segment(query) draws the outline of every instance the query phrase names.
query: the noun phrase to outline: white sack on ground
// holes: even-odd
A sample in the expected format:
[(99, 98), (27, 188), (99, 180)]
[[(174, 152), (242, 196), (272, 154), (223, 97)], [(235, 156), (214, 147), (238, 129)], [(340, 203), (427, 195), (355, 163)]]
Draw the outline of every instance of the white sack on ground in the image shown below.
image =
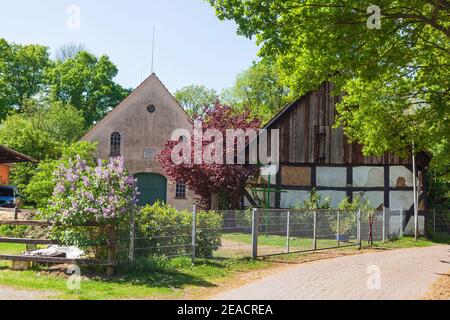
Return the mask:
[(25, 255), (34, 256), (49, 256), (49, 257), (62, 254), (64, 253), (68, 259), (77, 259), (85, 255), (85, 252), (74, 246), (69, 247), (51, 246), (46, 249), (41, 249), (26, 253)]

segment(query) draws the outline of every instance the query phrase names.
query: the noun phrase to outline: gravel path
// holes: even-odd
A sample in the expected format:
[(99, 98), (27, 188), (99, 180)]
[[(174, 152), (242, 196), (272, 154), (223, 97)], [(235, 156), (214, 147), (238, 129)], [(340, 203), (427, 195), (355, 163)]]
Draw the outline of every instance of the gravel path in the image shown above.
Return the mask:
[[(450, 268), (450, 246), (435, 246), (427, 248), (420, 248), (404, 249), (350, 256), (327, 260), (313, 262), (292, 268), (219, 295), (213, 298), (219, 300), (295, 300), (342, 299), (346, 300), (365, 299), (371, 300), (376, 299), (391, 300), (398, 299), (406, 300), (423, 298), (434, 283), (438, 280), (439, 276), (448, 272)], [(377, 272), (380, 276), (376, 277)]]
[(48, 299), (51, 295), (51, 293), (44, 292), (40, 291), (28, 290), (22, 290), (14, 289), (2, 286), (0, 286), (0, 301), (3, 300), (43, 300)]

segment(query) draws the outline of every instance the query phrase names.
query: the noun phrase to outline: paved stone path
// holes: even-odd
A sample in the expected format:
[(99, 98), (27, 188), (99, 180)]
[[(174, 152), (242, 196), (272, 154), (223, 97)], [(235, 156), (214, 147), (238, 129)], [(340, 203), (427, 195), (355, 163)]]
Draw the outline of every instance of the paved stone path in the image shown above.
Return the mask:
[[(403, 249), (343, 257), (303, 264), (254, 282), (221, 294), (212, 298), (220, 300), (302, 300), (309, 299), (314, 300), (323, 299), (327, 300), (336, 299), (352, 300), (359, 299), (381, 299), (385, 300), (400, 299), (405, 300), (423, 298), (434, 283), (438, 280), (439, 276), (450, 270), (450, 246), (436, 246), (425, 248)], [(376, 274), (379, 270), (380, 288), (377, 289)]]

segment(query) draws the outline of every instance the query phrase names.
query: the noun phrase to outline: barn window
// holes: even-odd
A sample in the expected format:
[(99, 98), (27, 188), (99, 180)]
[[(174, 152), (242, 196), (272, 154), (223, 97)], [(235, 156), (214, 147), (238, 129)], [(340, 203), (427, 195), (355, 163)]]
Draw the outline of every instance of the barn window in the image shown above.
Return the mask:
[(156, 111), (156, 107), (155, 106), (151, 104), (151, 106), (150, 104), (147, 108), (147, 111), (150, 113), (154, 113)]
[(178, 199), (185, 199), (186, 197), (186, 183), (182, 181), (178, 181), (176, 185), (176, 196), (174, 196)]
[(115, 132), (111, 134), (110, 151), (110, 156), (113, 157), (117, 157), (121, 155), (121, 137), (120, 133), (116, 132)]

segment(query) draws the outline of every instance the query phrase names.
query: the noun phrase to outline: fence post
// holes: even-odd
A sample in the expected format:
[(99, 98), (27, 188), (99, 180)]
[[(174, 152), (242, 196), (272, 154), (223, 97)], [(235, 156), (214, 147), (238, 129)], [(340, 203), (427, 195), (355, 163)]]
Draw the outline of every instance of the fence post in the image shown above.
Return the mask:
[(386, 209), (387, 208), (383, 207), (383, 213), (382, 218), (383, 222), (382, 235), (382, 241), (385, 242), (386, 240)]
[(288, 211), (287, 214), (287, 253), (290, 253), (290, 211)]
[(252, 259), (257, 259), (258, 255), (258, 233), (259, 231), (258, 226), (259, 214), (258, 209), (254, 208), (253, 210), (252, 219)]
[(403, 214), (403, 209), (404, 208), (400, 209), (400, 238), (403, 238), (403, 231), (404, 233), (403, 229), (404, 225), (403, 224), (403, 220), (404, 212)]
[(15, 204), (14, 211), (14, 220), (18, 220), (19, 210), (18, 206), (16, 205)]
[(357, 237), (359, 250), (363, 249), (362, 248), (362, 222), (361, 215), (362, 211), (360, 210), (358, 210), (357, 215)]
[(195, 205), (193, 206), (192, 225), (192, 261), (195, 262), (196, 256), (196, 244), (197, 226), (197, 206)]
[(130, 238), (129, 253), (129, 257), (130, 261), (134, 261), (135, 241), (135, 219), (134, 210), (131, 214), (130, 225)]
[(338, 209), (337, 214), (337, 233), (338, 249), (340, 246), (340, 241), (341, 243), (340, 236), (341, 236), (340, 233), (340, 212)]
[(314, 210), (314, 218), (313, 235), (313, 248), (315, 252), (317, 249), (317, 212), (318, 211)]
[(116, 227), (113, 225), (109, 225), (108, 228), (108, 259), (109, 265), (107, 268), (107, 275), (108, 277), (112, 277), (115, 273), (116, 255)]
[(433, 212), (433, 238), (436, 238), (436, 209), (434, 209)]

